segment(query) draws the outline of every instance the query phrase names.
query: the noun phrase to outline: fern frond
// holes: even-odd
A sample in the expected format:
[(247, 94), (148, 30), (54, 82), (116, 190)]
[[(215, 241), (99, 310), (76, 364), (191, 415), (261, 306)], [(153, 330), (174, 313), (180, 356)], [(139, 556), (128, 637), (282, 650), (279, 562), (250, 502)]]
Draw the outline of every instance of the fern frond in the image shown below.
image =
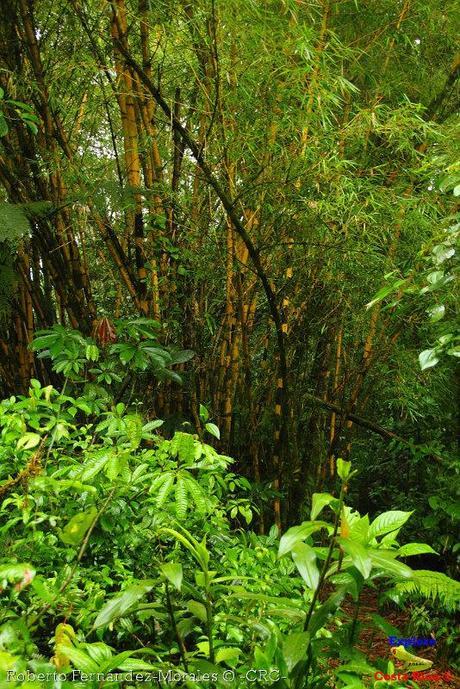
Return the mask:
[(157, 508), (161, 508), (166, 500), (168, 496), (171, 491), (175, 478), (173, 473), (168, 473), (166, 479), (159, 490), (157, 495), (156, 502)]
[(170, 449), (172, 456), (177, 456), (180, 461), (186, 464), (189, 464), (195, 461), (196, 443), (195, 438), (189, 434), (181, 432), (176, 432), (173, 437), (170, 444)]
[(142, 417), (138, 414), (129, 414), (124, 417), (123, 420), (126, 430), (126, 434), (131, 444), (131, 448), (135, 449), (139, 447), (142, 437), (142, 432), (143, 422)]
[(413, 574), (412, 578), (398, 584), (394, 587), (393, 591), (408, 597), (421, 597), (433, 601), (438, 600), (449, 610), (453, 610), (459, 607), (460, 601), (460, 583), (452, 579), (443, 573), (427, 570), (413, 570)]
[(187, 490), (196, 507), (198, 513), (205, 514), (209, 509), (209, 502), (205, 493), (203, 489), (200, 485), (191, 475), (187, 473), (184, 477), (184, 481), (186, 484)]
[(153, 478), (149, 491), (150, 494), (157, 493), (160, 488), (161, 485), (165, 482), (168, 477), (169, 473), (161, 473)]
[(8, 203), (0, 203), (0, 241), (4, 242), (6, 241), (13, 244), (19, 239), (30, 231), (29, 221), (24, 210), (20, 205)]
[(181, 521), (185, 518), (188, 506), (187, 493), (187, 487), (183, 476), (180, 472), (177, 476), (177, 480), (175, 488), (176, 514), (177, 519)]

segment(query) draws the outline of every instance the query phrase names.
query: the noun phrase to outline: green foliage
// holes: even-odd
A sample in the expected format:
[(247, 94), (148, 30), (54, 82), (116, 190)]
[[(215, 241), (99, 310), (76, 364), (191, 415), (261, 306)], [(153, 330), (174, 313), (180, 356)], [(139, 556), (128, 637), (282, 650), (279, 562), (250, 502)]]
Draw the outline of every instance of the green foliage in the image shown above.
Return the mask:
[[(157, 685), (234, 688), (271, 685), (279, 689), (370, 686), (375, 668), (393, 674), (393, 660), (369, 660), (358, 640), (363, 626), (357, 613), (365, 588), (389, 589), (387, 600), (439, 609), (448, 638), (457, 589), (451, 579), (428, 571), (433, 560), (453, 577), (459, 552), (453, 404), (458, 337), (456, 284), (458, 280), (458, 157), (454, 145), (457, 125), (458, 30), (455, 5), (434, 0), (405, 2), (202, 0), (172, 2), (36, 0), (31, 13), (14, 0), (6, 0), (0, 28), (7, 49), (0, 51), (0, 181), (0, 376), (7, 398), (0, 403), (0, 670), (63, 671), (68, 679), (31, 681), (0, 678), (6, 687), (44, 685), (53, 689), (147, 686), (134, 678), (69, 681), (71, 671), (175, 671)], [(275, 499), (285, 531), (269, 528)], [(386, 620), (374, 614), (374, 627), (385, 632)], [(35, 327), (34, 358), (26, 350)], [(283, 347), (288, 371), (280, 383)], [(93, 314), (114, 316), (97, 320), (89, 336)], [(184, 127), (197, 145), (183, 141)], [(155, 314), (162, 324), (136, 315)], [(224, 670), (236, 673), (225, 685)]]
[[(147, 371), (154, 375), (157, 380), (172, 380), (180, 384), (183, 380), (171, 367), (189, 361), (195, 354), (191, 351), (163, 347), (159, 342), (161, 331), (160, 324), (152, 320), (140, 318), (127, 320), (117, 320), (114, 324), (112, 343), (98, 342), (92, 337), (88, 337), (76, 330), (71, 330), (61, 325), (56, 325), (50, 329), (37, 332), (31, 348), (38, 353), (39, 358), (51, 358), (54, 370), (75, 384), (103, 385), (116, 390), (118, 384), (123, 383), (135, 373)], [(96, 400), (92, 400), (94, 408)]]
[[(437, 364), (444, 355), (460, 358), (460, 334), (458, 326), (458, 301), (455, 288), (458, 284), (459, 274), (460, 223), (458, 212), (448, 218), (419, 253), (416, 267), (411, 269), (404, 278), (395, 278), (394, 271), (384, 277), (390, 283), (379, 290), (366, 307), (370, 308), (390, 297), (389, 303), (385, 308), (393, 308), (398, 305), (403, 296), (412, 296), (412, 308), (419, 308), (423, 303), (425, 313), (428, 317), (428, 322), (433, 326), (430, 330), (435, 333), (436, 339), (434, 346), (419, 353), (419, 362), (422, 371), (431, 368)], [(449, 167), (445, 178), (438, 184), (442, 193), (453, 191), (454, 197), (459, 195), (460, 183), (459, 162)]]
[(14, 288), (17, 280), (17, 276), (13, 264), (14, 259), (11, 249), (8, 244), (4, 242), (0, 242), (0, 324), (5, 323), (10, 313), (10, 306), (11, 299), (14, 293)]
[(457, 672), (460, 670), (460, 650), (458, 647), (458, 628), (457, 620), (459, 611), (455, 610), (450, 614), (444, 609), (440, 611), (436, 603), (428, 601), (424, 601), (411, 605), (410, 610), (410, 620), (409, 629), (411, 634), (416, 634), (422, 636), (432, 636), (436, 638), (437, 653), (437, 657), (447, 661)]
[[(0, 560), (0, 636), (3, 645), (0, 672), (44, 672), (79, 673), (139, 672), (148, 682), (148, 672), (177, 672), (177, 678), (188, 677), (189, 686), (201, 686), (197, 675), (209, 672), (216, 687), (251, 686), (251, 679), (265, 675), (284, 689), (318, 685), (334, 677), (339, 686), (359, 686), (362, 677), (381, 669), (354, 648), (354, 634), (342, 606), (348, 597), (357, 606), (364, 587), (382, 580), (393, 598), (413, 595), (437, 598), (441, 605), (452, 604), (459, 585), (441, 574), (410, 569), (399, 558), (432, 550), (425, 544), (400, 545), (399, 533), (412, 513), (398, 510), (381, 514), (372, 521), (345, 505), (344, 498), (352, 472), (349, 464), (341, 463), (341, 495), (316, 494), (311, 514), (324, 510), (325, 521), (312, 520), (288, 529), (280, 538), (275, 528), (267, 537), (230, 526), (234, 505), (240, 505), (249, 486), (228, 471), (230, 460), (193, 435), (177, 431), (170, 440), (155, 434), (155, 427), (120, 403), (104, 413), (103, 421), (93, 420), (84, 396), (75, 398), (34, 382), (27, 397), (4, 400), (0, 407), (1, 451), (0, 504), (0, 532), (6, 546)], [(342, 662), (335, 672), (327, 664), (328, 657)], [(24, 482), (10, 483), (26, 467)], [(97, 677), (88, 677), (87, 686), (97, 687)], [(386, 622), (376, 615), (376, 624), (380, 629)], [(36, 685), (52, 689), (52, 680)]]
[(396, 594), (404, 594), (415, 598), (417, 597), (424, 598), (428, 600), (434, 600), (438, 599), (448, 611), (457, 609), (460, 602), (460, 584), (442, 573), (422, 570), (417, 570), (413, 575), (409, 581), (401, 582), (397, 584), (394, 590)]
[(7, 203), (0, 203), (0, 242), (8, 242), (15, 244), (17, 240), (29, 233), (30, 227), (28, 218), (23, 208), (19, 205)]
[(9, 130), (9, 122), (20, 119), (23, 123), (33, 134), (37, 134), (38, 130), (39, 119), (35, 114), (32, 107), (25, 103), (16, 100), (5, 98), (5, 93), (4, 89), (0, 87), (0, 137), (5, 136)]

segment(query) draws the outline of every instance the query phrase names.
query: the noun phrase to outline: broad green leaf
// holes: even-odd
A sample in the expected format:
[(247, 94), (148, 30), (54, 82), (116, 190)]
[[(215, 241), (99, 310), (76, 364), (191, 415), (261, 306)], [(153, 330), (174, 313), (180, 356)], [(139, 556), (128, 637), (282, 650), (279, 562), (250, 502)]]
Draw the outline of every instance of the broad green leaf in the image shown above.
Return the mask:
[(68, 545), (79, 545), (83, 539), (86, 533), (92, 524), (97, 514), (97, 508), (93, 506), (89, 509), (83, 512), (78, 513), (72, 517), (59, 534), (62, 541)]
[(88, 655), (83, 651), (69, 644), (65, 646), (65, 655), (71, 662), (75, 669), (90, 673), (96, 673), (99, 667), (97, 663)]
[(156, 504), (158, 509), (162, 508), (169, 495), (172, 490), (175, 478), (175, 475), (172, 473), (168, 473), (165, 480), (162, 484), (157, 493), (156, 498)]
[(220, 431), (217, 425), (213, 423), (206, 423), (205, 428), (209, 433), (218, 439), (220, 439)]
[(235, 660), (240, 656), (242, 652), (240, 648), (234, 647), (221, 647), (216, 651), (216, 655), (215, 657), (216, 663), (220, 663), (225, 662), (229, 660)]
[(207, 619), (207, 615), (205, 606), (201, 603), (197, 601), (193, 600), (189, 600), (187, 603), (187, 607), (190, 612), (201, 621), (206, 623)]
[(313, 522), (309, 521), (301, 524), (301, 525), (292, 527), (281, 537), (279, 545), (278, 558), (280, 558), (291, 551), (294, 546), (298, 543), (305, 540), (309, 536), (315, 532), (323, 528), (327, 528), (328, 524), (324, 522), (316, 521)]
[(94, 643), (82, 644), (82, 650), (85, 650), (93, 660), (97, 662), (99, 669), (106, 662), (110, 659), (114, 658), (111, 648), (106, 644), (102, 642), (96, 642)]
[(165, 577), (170, 581), (177, 590), (181, 589), (183, 577), (183, 572), (182, 565), (178, 563), (168, 563), (161, 564), (160, 568)]
[(429, 553), (434, 554), (438, 554), (432, 547), (426, 544), (420, 543), (408, 543), (398, 549), (397, 553), (398, 557), (405, 557)]
[(86, 414), (90, 414), (92, 410), (91, 409), (90, 405), (84, 400), (76, 400), (75, 402), (75, 406)]
[[(5, 673), (9, 670), (14, 670), (16, 661), (20, 659), (16, 656), (14, 656), (7, 652), (0, 649), (0, 671)], [(0, 133), (1, 136), (1, 130)]]
[(153, 581), (146, 581), (140, 583), (134, 584), (128, 587), (105, 605), (99, 613), (94, 623), (93, 628), (95, 629), (108, 624), (114, 620), (126, 614), (134, 604), (153, 588)]
[(78, 478), (82, 481), (88, 481), (92, 479), (103, 469), (105, 465), (108, 461), (110, 456), (108, 452), (104, 451), (105, 452), (100, 452), (90, 457), (85, 462), (81, 470), (78, 475)]
[(319, 571), (316, 564), (316, 553), (312, 547), (302, 542), (299, 542), (293, 547), (291, 552), (293, 560), (302, 578), (310, 589), (314, 591), (317, 587), (319, 582)]
[[(107, 672), (120, 667), (120, 666), (124, 661), (129, 659), (135, 651), (129, 650), (113, 655), (112, 654), (104, 661), (99, 661), (99, 672)], [(92, 655), (90, 649), (87, 651)], [(94, 644), (91, 645), (94, 646)]]
[(17, 450), (24, 449), (31, 449), (35, 447), (41, 442), (41, 437), (38, 433), (28, 432), (23, 435), (17, 442)]
[(344, 550), (351, 558), (353, 564), (366, 580), (369, 577), (372, 569), (372, 561), (366, 549), (363, 545), (356, 541), (345, 538), (338, 538), (339, 542)]
[(164, 424), (164, 421), (160, 419), (155, 419), (157, 420), (153, 420), (142, 426), (142, 431), (143, 433), (147, 433), (160, 427)]
[[(193, 662), (193, 670), (201, 674), (207, 674), (211, 675), (215, 672), (220, 678), (222, 673), (222, 667), (218, 665), (213, 664), (204, 658), (198, 657), (194, 657)], [(188, 682), (190, 689), (191, 689), (195, 686), (189, 682)], [(177, 672), (177, 667), (175, 667), (173, 672)], [(200, 649), (201, 653), (204, 651)], [(209, 655), (209, 648), (207, 653)]]
[(312, 497), (312, 503), (311, 512), (310, 516), (311, 520), (315, 520), (318, 515), (322, 510), (326, 506), (337, 500), (334, 496), (328, 493), (314, 493)]
[(391, 551), (386, 551), (369, 549), (369, 555), (372, 561), (374, 567), (382, 570), (393, 577), (402, 578), (412, 578), (413, 574), (411, 568), (395, 559), (395, 553)]
[(436, 284), (441, 282), (444, 279), (445, 275), (443, 271), (439, 270), (440, 271), (435, 271), (430, 273), (427, 277), (427, 281), (432, 285), (436, 285)]
[(204, 405), (200, 404), (199, 407), (199, 413), (201, 421), (205, 423), (208, 419), (209, 417), (209, 412), (207, 408)]
[(349, 540), (351, 540), (360, 542), (362, 545), (366, 545), (368, 540), (369, 528), (369, 516), (365, 515), (357, 520), (353, 521), (350, 526)]
[(109, 457), (109, 461), (105, 464), (104, 471), (108, 478), (112, 481), (118, 478), (125, 482), (129, 481), (130, 474), (127, 455), (122, 453), (116, 453), (118, 454), (113, 454)]
[(344, 481), (348, 478), (350, 473), (351, 467), (351, 461), (346, 461), (341, 458), (337, 458), (337, 473), (340, 478)]
[(200, 557), (199, 549), (199, 545), (197, 541), (192, 537), (188, 534), (189, 538), (187, 538), (181, 533), (174, 529), (171, 529), (167, 527), (161, 528), (161, 532), (169, 535), (180, 541), (193, 556), (198, 562)]
[[(331, 583), (342, 588), (353, 597), (353, 600), (357, 601), (359, 596), (362, 581), (362, 577), (353, 569), (349, 571), (342, 571), (339, 573), (333, 575), (329, 578)], [(346, 561), (350, 559), (346, 557), (341, 565), (345, 567), (353, 563)]]
[(346, 589), (342, 587), (331, 595), (313, 614), (309, 622), (308, 630), (312, 638), (313, 638), (318, 631), (324, 626), (336, 611), (341, 604), (346, 594)]
[(428, 314), (430, 318), (430, 321), (433, 323), (437, 322), (443, 318), (445, 314), (445, 306), (442, 304), (441, 304), (434, 306), (428, 310)]
[(191, 360), (195, 356), (195, 352), (191, 350), (182, 350), (177, 352), (171, 352), (171, 359), (170, 364), (173, 365), (189, 362), (187, 361)]
[(372, 539), (400, 528), (409, 519), (413, 512), (399, 511), (389, 511), (381, 514), (369, 525), (369, 538)]
[(85, 354), (87, 359), (91, 361), (97, 361), (99, 358), (99, 350), (97, 346), (93, 344), (88, 344), (86, 347)]
[(310, 638), (310, 634), (306, 631), (302, 632), (297, 632), (289, 634), (283, 641), (283, 654), (289, 673), (293, 670), (297, 663), (306, 657), (306, 653)]
[(80, 494), (84, 492), (97, 493), (97, 489), (93, 486), (89, 484), (85, 484), (78, 480), (68, 479), (57, 480), (50, 477), (42, 476), (37, 476), (31, 483), (37, 490), (53, 492), (57, 494), (68, 490), (72, 490)]
[(355, 673), (361, 675), (373, 675), (376, 671), (376, 667), (372, 666), (363, 660), (352, 660), (352, 661), (338, 667), (335, 671), (336, 674), (343, 672)]
[[(341, 689), (368, 689), (366, 685), (355, 675), (350, 673), (337, 671), (337, 675), (343, 684)], [(404, 687), (394, 687), (394, 689), (407, 689)]]
[(231, 597), (237, 598), (254, 600), (259, 601), (266, 603), (271, 603), (275, 605), (280, 604), (292, 605), (293, 609), (300, 610), (300, 608), (295, 606), (292, 599), (278, 596), (271, 596), (264, 594), (254, 592), (244, 591), (240, 586), (228, 587), (236, 590), (236, 592), (231, 594), (230, 593)]
[[(443, 263), (446, 260), (452, 257), (455, 253), (454, 247), (445, 244), (441, 244), (435, 246), (432, 251), (435, 258), (436, 263), (439, 264)], [(444, 275), (441, 273), (441, 277)]]
[(420, 366), (422, 371), (428, 368), (435, 366), (439, 361), (439, 359), (434, 349), (423, 350), (419, 355), (419, 360)]
[(18, 580), (31, 581), (35, 576), (36, 571), (29, 563), (20, 563), (16, 564), (0, 565), (0, 589), (2, 589), (1, 582), (9, 582)]
[(35, 593), (39, 598), (47, 603), (53, 603), (55, 599), (54, 594), (50, 591), (42, 577), (35, 577), (31, 585)]
[(277, 608), (270, 608), (270, 616), (275, 616), (290, 620), (295, 624), (299, 623), (304, 620), (305, 615), (303, 611), (299, 609), (289, 608), (283, 608), (279, 607)]
[(113, 669), (118, 669), (124, 672), (130, 672), (146, 670), (144, 671), (150, 671), (158, 669), (157, 666), (151, 664), (143, 660), (132, 657), (133, 658), (128, 658), (121, 663), (120, 663)]

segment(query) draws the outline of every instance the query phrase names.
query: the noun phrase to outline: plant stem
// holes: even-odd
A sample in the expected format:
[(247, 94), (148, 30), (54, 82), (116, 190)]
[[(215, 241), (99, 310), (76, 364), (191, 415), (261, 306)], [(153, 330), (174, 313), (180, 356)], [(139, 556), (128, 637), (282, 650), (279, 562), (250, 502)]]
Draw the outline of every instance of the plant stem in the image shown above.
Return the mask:
[(166, 582), (166, 601), (169, 615), (173, 629), (175, 635), (178, 643), (181, 659), (185, 670), (188, 674), (188, 664), (186, 656), (186, 648), (182, 637), (178, 629), (174, 614), (168, 582)]
[[(309, 609), (307, 613), (304, 625), (304, 631), (307, 631), (313, 614), (316, 603), (320, 595), (331, 560), (339, 527), (341, 514), (343, 505), (346, 486), (346, 482), (344, 481), (341, 486), (339, 498), (339, 504), (335, 515), (334, 528), (332, 535), (331, 535), (329, 547), (326, 559), (322, 568), (318, 584), (313, 596)], [(307, 660), (304, 677), (306, 688), (308, 685), (308, 677), (312, 661), (312, 656), (311, 639), (309, 639), (307, 647)]]
[(210, 584), (209, 577), (207, 569), (204, 571), (205, 585), (205, 592), (206, 596), (205, 601), (206, 614), (207, 622), (206, 621), (208, 639), (209, 645), (209, 661), (214, 664), (215, 660), (215, 655), (212, 632), (213, 628), (212, 602), (210, 592)]
[(352, 624), (350, 632), (350, 636), (349, 639), (350, 645), (353, 645), (354, 641), (354, 639), (357, 623), (360, 606), (360, 596), (358, 593), (358, 597), (356, 602), (355, 607)]
[(316, 603), (318, 599), (329, 567), (333, 552), (340, 521), (340, 517), (343, 505), (345, 489), (345, 484), (342, 484), (339, 499), (339, 505), (335, 517), (334, 530), (332, 534), (326, 559), (320, 575), (318, 585), (314, 593), (304, 624), (304, 631), (307, 631), (314, 609)]

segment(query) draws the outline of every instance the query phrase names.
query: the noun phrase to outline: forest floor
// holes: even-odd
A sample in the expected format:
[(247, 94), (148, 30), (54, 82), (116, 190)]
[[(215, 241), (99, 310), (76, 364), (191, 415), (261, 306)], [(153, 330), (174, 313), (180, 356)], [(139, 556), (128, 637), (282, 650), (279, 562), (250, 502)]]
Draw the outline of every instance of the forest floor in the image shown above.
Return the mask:
[[(392, 659), (388, 638), (383, 631), (376, 629), (372, 622), (371, 615), (379, 612), (378, 593), (367, 589), (362, 596), (358, 618), (361, 623), (361, 628), (357, 648), (366, 654), (371, 661), (379, 658)], [(415, 654), (433, 661), (432, 672), (439, 673), (449, 671), (453, 677), (448, 680), (440, 680), (418, 683), (425, 689), (460, 689), (460, 678), (454, 670), (439, 653), (436, 646), (413, 651)], [(408, 611), (392, 608), (385, 610), (384, 617), (388, 622), (401, 631), (403, 636), (413, 636), (413, 634), (406, 634), (409, 624), (410, 615)], [(351, 617), (353, 614), (353, 606), (351, 602), (344, 605), (344, 609)], [(402, 664), (398, 667), (399, 661), (395, 661), (395, 672), (403, 672)]]

